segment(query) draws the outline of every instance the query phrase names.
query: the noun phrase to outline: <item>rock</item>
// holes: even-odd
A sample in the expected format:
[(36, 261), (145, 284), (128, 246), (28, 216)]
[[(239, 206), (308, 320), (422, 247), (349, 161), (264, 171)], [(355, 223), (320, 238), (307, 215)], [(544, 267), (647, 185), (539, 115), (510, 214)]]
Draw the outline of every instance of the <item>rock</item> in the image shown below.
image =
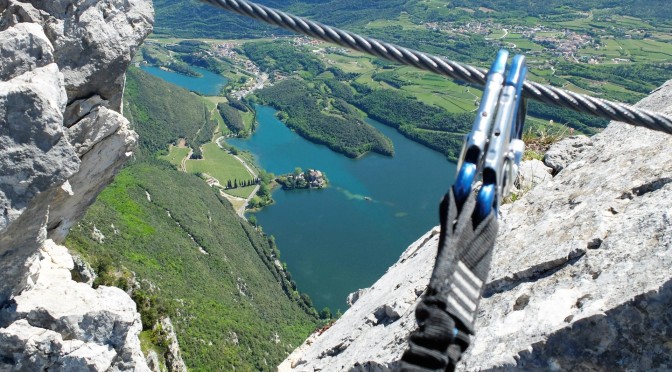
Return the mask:
[[(152, 6), (148, 0), (77, 1), (73, 0), (31, 1), (0, 0), (0, 370), (148, 370), (137, 339), (142, 326), (131, 298), (121, 290), (103, 287), (93, 290), (88, 284), (72, 282), (70, 272), (76, 266), (65, 249), (57, 246), (47, 236), (62, 242), (70, 227), (79, 219), (132, 153), (138, 136), (129, 129), (129, 123), (120, 113), (125, 71), (140, 43), (152, 29)], [(92, 282), (92, 275), (83, 274), (83, 281)]]
[(168, 344), (168, 350), (165, 356), (168, 370), (172, 372), (186, 372), (187, 370), (186, 365), (182, 358), (176, 334), (170, 318), (166, 317), (161, 320), (161, 325)]
[(91, 238), (95, 241), (100, 244), (103, 244), (105, 239), (105, 236), (99, 229), (98, 230), (94, 224), (92, 234), (91, 233)]
[(148, 370), (139, 346), (138, 335), (142, 329), (139, 315), (135, 309), (135, 304), (126, 293), (117, 288), (102, 286), (95, 290), (86, 284), (73, 282), (70, 277), (70, 272), (74, 267), (74, 263), (66, 248), (47, 240), (42, 248), (37, 278), (32, 288), (13, 298), (12, 305), (0, 309), (0, 370), (41, 370), (46, 368), (57, 370), (90, 370), (121, 370), (134, 369), (140, 371)]
[(5, 371), (32, 370), (36, 371), (46, 369), (60, 371), (109, 370), (116, 355), (112, 347), (99, 344), (88, 344), (78, 340), (64, 340), (59, 333), (30, 325), (27, 320), (20, 320), (13, 323), (8, 327), (0, 330), (0, 355), (4, 358), (0, 359), (0, 370)]
[(80, 161), (68, 141), (62, 127), (62, 111), (65, 106), (66, 99), (61, 76), (55, 64), (49, 64), (18, 76), (6, 82), (0, 82), (0, 258), (0, 270), (3, 274), (0, 283), (0, 304), (5, 303), (16, 290), (26, 285), (28, 262), (36, 253), (45, 235), (43, 229), (47, 221), (49, 199), (78, 169)]
[[(50, 238), (58, 242), (62, 242), (73, 224), (81, 218), (100, 192), (107, 186), (126, 161), (130, 158), (137, 144), (137, 134), (130, 129), (128, 121), (120, 114), (105, 108), (100, 108), (89, 115), (106, 115), (109, 121), (107, 125), (111, 127), (117, 127), (116, 131), (102, 139), (81, 156), (81, 162), (79, 172), (69, 179), (74, 195), (70, 195), (62, 189), (58, 189), (51, 202), (48, 229)], [(92, 133), (90, 137), (98, 136)]]
[(592, 145), (592, 139), (585, 136), (571, 136), (564, 139), (551, 146), (544, 156), (544, 164), (553, 169), (553, 173), (556, 174), (562, 170), (578, 156)]
[(66, 233), (129, 157), (137, 142), (137, 135), (129, 129), (128, 122), (119, 112), (123, 90), (124, 72), (140, 42), (152, 29), (152, 6), (148, 0), (89, 2), (69, 0), (19, 2), (15, 0), (4, 0), (0, 7), (0, 122), (0, 257), (0, 270), (3, 274), (0, 283), (0, 305), (29, 285), (29, 266), (47, 235), (61, 242)]
[(103, 2), (84, 2), (72, 0), (55, 0), (51, 1), (31, 0), (24, 3), (13, 0), (8, 0), (16, 22), (39, 22), (55, 50), (54, 56), (65, 77), (66, 90), (70, 102), (95, 95), (99, 95), (109, 102), (111, 109), (120, 110), (124, 81), (124, 74), (130, 63), (133, 55), (150, 30), (153, 23), (153, 11), (151, 3), (145, 0), (111, 0)]
[(336, 366), (342, 366), (340, 370), (348, 370), (359, 363), (361, 365), (375, 363), (380, 366), (394, 367), (396, 359), (405, 349), (407, 336), (415, 327), (414, 309), (430, 277), (427, 262), (433, 262), (438, 242), (438, 230), (433, 230), (424, 235), (404, 252), (399, 262), (393, 266), (369, 289), (357, 291), (362, 295), (343, 315), (333, 326), (320, 335), (316, 333), (279, 366), (279, 371), (290, 371), (339, 370)]
[(96, 273), (94, 271), (90, 266), (90, 265), (83, 260), (78, 256), (72, 256), (74, 267), (71, 271), (72, 279), (78, 282), (88, 284), (86, 285), (92, 286), (97, 277)]
[(366, 289), (360, 289), (350, 294), (347, 296), (346, 303), (347, 303), (349, 307), (355, 304), (360, 297), (365, 293), (366, 293)]
[(62, 127), (63, 118), (62, 114), (67, 98), (63, 89), (62, 77), (55, 64), (50, 64), (25, 73), (5, 82), (0, 82), (0, 142), (3, 155), (0, 159), (0, 205), (4, 206), (0, 219), (0, 232), (8, 228), (11, 223), (22, 214), (27, 206), (26, 202), (52, 187), (62, 184), (78, 170), (79, 160), (69, 143)]
[(0, 75), (0, 80), (7, 81), (15, 77), (36, 69), (54, 63), (53, 47), (39, 25), (28, 23), (21, 23), (12, 28), (0, 32)]
[(532, 160), (522, 161), (519, 166), (518, 175), (515, 185), (520, 192), (524, 193), (530, 190), (536, 186), (552, 179), (551, 173), (552, 169), (548, 167), (542, 162), (539, 160), (534, 159)]
[(147, 364), (149, 368), (152, 372), (161, 372), (158, 355), (157, 354), (154, 350), (150, 350), (147, 355)]
[[(555, 177), (540, 184), (509, 206), (501, 224), (489, 277), (479, 311), (476, 336), (459, 366), (459, 370), (669, 370), (672, 366), (670, 334), (672, 319), (669, 309), (672, 304), (672, 193), (672, 136), (620, 123), (611, 123), (608, 128), (591, 139), (592, 145), (581, 144), (582, 152)], [(438, 237), (430, 233), (408, 248), (397, 263), (363, 295), (331, 328), (300, 347), (281, 364), (280, 370), (354, 370), (361, 371), (384, 370), (395, 367), (406, 347), (406, 337), (416, 326), (413, 310), (418, 299), (411, 294), (427, 285), (436, 252)], [(637, 106), (672, 114), (672, 80)], [(400, 315), (398, 319), (380, 324), (381, 317), (397, 301), (409, 304), (407, 309), (396, 308), (388, 313)]]

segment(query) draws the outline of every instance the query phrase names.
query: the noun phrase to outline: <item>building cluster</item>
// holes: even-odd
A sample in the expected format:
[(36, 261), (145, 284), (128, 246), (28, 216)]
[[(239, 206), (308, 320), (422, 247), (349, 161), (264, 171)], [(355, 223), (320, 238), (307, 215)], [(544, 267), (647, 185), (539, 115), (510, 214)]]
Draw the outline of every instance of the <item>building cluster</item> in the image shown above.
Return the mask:
[[(530, 26), (522, 25), (508, 26), (490, 21), (481, 21), (477, 22), (432, 22), (424, 24), (427, 28), (455, 34), (468, 35), (482, 35), (488, 40), (495, 42), (500, 40), (517, 49), (515, 41), (505, 39), (509, 34), (516, 34), (541, 46), (544, 51), (529, 51), (530, 55), (548, 53), (578, 62), (597, 63), (597, 58), (579, 58), (578, 53), (581, 49), (592, 46), (599, 50), (599, 42), (589, 35), (579, 33), (569, 30), (556, 30), (542, 25)], [(499, 37), (492, 37), (494, 31), (503, 32)]]
[(292, 44), (296, 46), (318, 46), (323, 43), (323, 42), (317, 39), (315, 39), (307, 37), (296, 37), (292, 39)]
[[(263, 89), (269, 82), (269, 76), (265, 73), (261, 72), (258, 66), (249, 59), (241, 57), (237, 51), (235, 50), (238, 44), (230, 42), (225, 42), (221, 43), (212, 44), (212, 48), (219, 57), (226, 58), (232, 61), (234, 66), (236, 66), (249, 75), (253, 75), (255, 77), (249, 79), (241, 89), (237, 90), (233, 90), (230, 92), (233, 97), (240, 99), (259, 89)], [(273, 79), (279, 79), (275, 75)]]

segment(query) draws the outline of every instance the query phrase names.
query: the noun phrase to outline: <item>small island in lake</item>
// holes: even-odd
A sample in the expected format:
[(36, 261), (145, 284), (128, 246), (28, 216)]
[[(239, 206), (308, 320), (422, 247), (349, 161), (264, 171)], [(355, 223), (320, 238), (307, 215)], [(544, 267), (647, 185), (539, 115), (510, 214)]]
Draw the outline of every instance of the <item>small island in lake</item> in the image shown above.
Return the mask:
[(321, 189), (327, 186), (327, 178), (322, 171), (311, 169), (304, 171), (297, 167), (293, 173), (279, 176), (276, 180), (285, 190), (298, 189), (310, 189), (314, 188)]

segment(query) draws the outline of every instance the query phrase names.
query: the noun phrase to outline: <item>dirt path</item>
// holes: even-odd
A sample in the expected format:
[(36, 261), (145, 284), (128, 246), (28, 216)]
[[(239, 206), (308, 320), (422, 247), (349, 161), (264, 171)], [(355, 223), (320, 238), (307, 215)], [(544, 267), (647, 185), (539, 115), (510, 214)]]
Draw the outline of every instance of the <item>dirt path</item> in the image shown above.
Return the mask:
[(186, 173), (187, 172), (186, 167), (186, 161), (191, 158), (191, 156), (193, 153), (193, 149), (190, 149), (188, 153), (182, 160), (180, 165), (179, 170)]

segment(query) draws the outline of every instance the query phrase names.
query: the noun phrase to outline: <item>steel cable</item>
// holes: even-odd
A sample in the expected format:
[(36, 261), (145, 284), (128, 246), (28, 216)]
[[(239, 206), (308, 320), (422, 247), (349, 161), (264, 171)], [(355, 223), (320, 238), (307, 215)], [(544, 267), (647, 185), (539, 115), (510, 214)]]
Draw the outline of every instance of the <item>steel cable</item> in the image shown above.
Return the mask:
[[(245, 0), (200, 0), (221, 8), (308, 36), (382, 58), (473, 84), (484, 86), (487, 72), (486, 70), (449, 60), (442, 57), (431, 55), (355, 34), (351, 32), (332, 27)], [(627, 105), (581, 94), (527, 80), (524, 85), (523, 91), (526, 97), (542, 102), (605, 118), (672, 134), (672, 117), (663, 114), (640, 109)]]

